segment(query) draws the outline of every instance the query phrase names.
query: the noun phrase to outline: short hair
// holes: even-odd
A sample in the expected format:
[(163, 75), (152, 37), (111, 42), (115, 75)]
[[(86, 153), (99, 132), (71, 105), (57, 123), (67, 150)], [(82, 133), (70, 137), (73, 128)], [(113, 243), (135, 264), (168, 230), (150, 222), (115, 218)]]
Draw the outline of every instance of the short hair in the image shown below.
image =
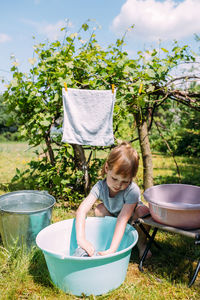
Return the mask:
[(102, 169), (102, 175), (103, 177), (106, 173), (105, 169), (106, 163), (107, 165), (109, 170), (114, 170), (115, 173), (122, 176), (127, 177), (125, 176), (135, 177), (137, 173), (139, 164), (139, 156), (136, 150), (132, 147), (130, 143), (126, 142), (122, 142), (121, 144), (112, 149)]

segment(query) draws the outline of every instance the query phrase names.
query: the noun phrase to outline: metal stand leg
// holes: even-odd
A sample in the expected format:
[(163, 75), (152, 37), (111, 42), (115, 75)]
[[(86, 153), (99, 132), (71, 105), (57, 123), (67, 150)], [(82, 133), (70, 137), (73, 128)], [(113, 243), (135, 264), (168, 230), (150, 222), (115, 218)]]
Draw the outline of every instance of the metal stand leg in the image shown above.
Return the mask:
[[(151, 239), (151, 237), (149, 233), (145, 228), (141, 222), (139, 225), (142, 230), (149, 239)], [(157, 244), (155, 240), (152, 240), (152, 244), (153, 242), (155, 246), (159, 249), (161, 249), (160, 245)]]
[(195, 281), (197, 276), (200, 269), (200, 260), (199, 260), (194, 274), (191, 281), (190, 282), (188, 286), (191, 287)]
[[(191, 287), (195, 281), (198, 274), (200, 270), (200, 258), (199, 260), (193, 276), (188, 286)], [(200, 234), (197, 234), (195, 238), (195, 245), (200, 245)]]
[(147, 245), (140, 261), (139, 265), (139, 269), (142, 273), (144, 271), (143, 268), (143, 263), (146, 257), (149, 250), (150, 250), (151, 246), (154, 241), (155, 236), (158, 230), (158, 228), (154, 228), (154, 230), (152, 236), (148, 235), (150, 236), (149, 241), (147, 244)]

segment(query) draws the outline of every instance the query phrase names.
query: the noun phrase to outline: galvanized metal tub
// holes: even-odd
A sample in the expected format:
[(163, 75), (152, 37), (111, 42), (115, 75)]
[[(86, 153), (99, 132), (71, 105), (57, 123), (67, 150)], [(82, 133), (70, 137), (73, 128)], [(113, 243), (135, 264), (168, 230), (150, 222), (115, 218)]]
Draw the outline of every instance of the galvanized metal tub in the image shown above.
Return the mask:
[(8, 249), (14, 245), (23, 246), (28, 250), (35, 244), (35, 240), (37, 235), (40, 231), (51, 223), (52, 209), (56, 201), (54, 197), (50, 195), (45, 191), (23, 190), (5, 194), (0, 196), (0, 232), (4, 247)]
[(145, 200), (149, 203), (149, 209), (153, 219), (157, 222), (162, 224), (185, 229), (191, 229), (200, 228), (200, 187), (191, 185), (181, 184), (164, 184), (151, 187), (144, 192), (144, 196)]

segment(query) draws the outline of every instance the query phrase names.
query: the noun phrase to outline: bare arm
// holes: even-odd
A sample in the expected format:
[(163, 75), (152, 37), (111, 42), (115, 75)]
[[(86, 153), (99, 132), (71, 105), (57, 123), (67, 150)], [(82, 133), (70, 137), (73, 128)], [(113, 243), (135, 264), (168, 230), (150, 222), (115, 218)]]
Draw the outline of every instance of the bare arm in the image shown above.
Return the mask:
[(110, 247), (110, 248), (105, 251), (99, 252), (100, 255), (105, 255), (115, 253), (118, 248), (123, 236), (128, 221), (132, 215), (136, 204), (124, 204), (124, 205), (117, 219), (117, 221), (113, 237)]
[(86, 240), (85, 233), (85, 219), (87, 215), (87, 214), (92, 207), (96, 200), (97, 200), (95, 196), (94, 195), (90, 193), (84, 200), (80, 205), (76, 213), (76, 231), (77, 241), (78, 245), (82, 248), (87, 252), (89, 256), (92, 256), (93, 255), (95, 250), (93, 245), (88, 241)]

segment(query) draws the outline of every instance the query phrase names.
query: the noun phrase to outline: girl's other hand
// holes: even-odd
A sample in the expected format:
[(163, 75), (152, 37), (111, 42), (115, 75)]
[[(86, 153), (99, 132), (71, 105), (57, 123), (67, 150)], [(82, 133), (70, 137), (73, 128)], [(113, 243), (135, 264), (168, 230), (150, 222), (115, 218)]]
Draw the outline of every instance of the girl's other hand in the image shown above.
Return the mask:
[(108, 249), (104, 251), (100, 251), (97, 253), (101, 255), (102, 256), (103, 256), (115, 253), (115, 251), (109, 248), (110, 249)]

